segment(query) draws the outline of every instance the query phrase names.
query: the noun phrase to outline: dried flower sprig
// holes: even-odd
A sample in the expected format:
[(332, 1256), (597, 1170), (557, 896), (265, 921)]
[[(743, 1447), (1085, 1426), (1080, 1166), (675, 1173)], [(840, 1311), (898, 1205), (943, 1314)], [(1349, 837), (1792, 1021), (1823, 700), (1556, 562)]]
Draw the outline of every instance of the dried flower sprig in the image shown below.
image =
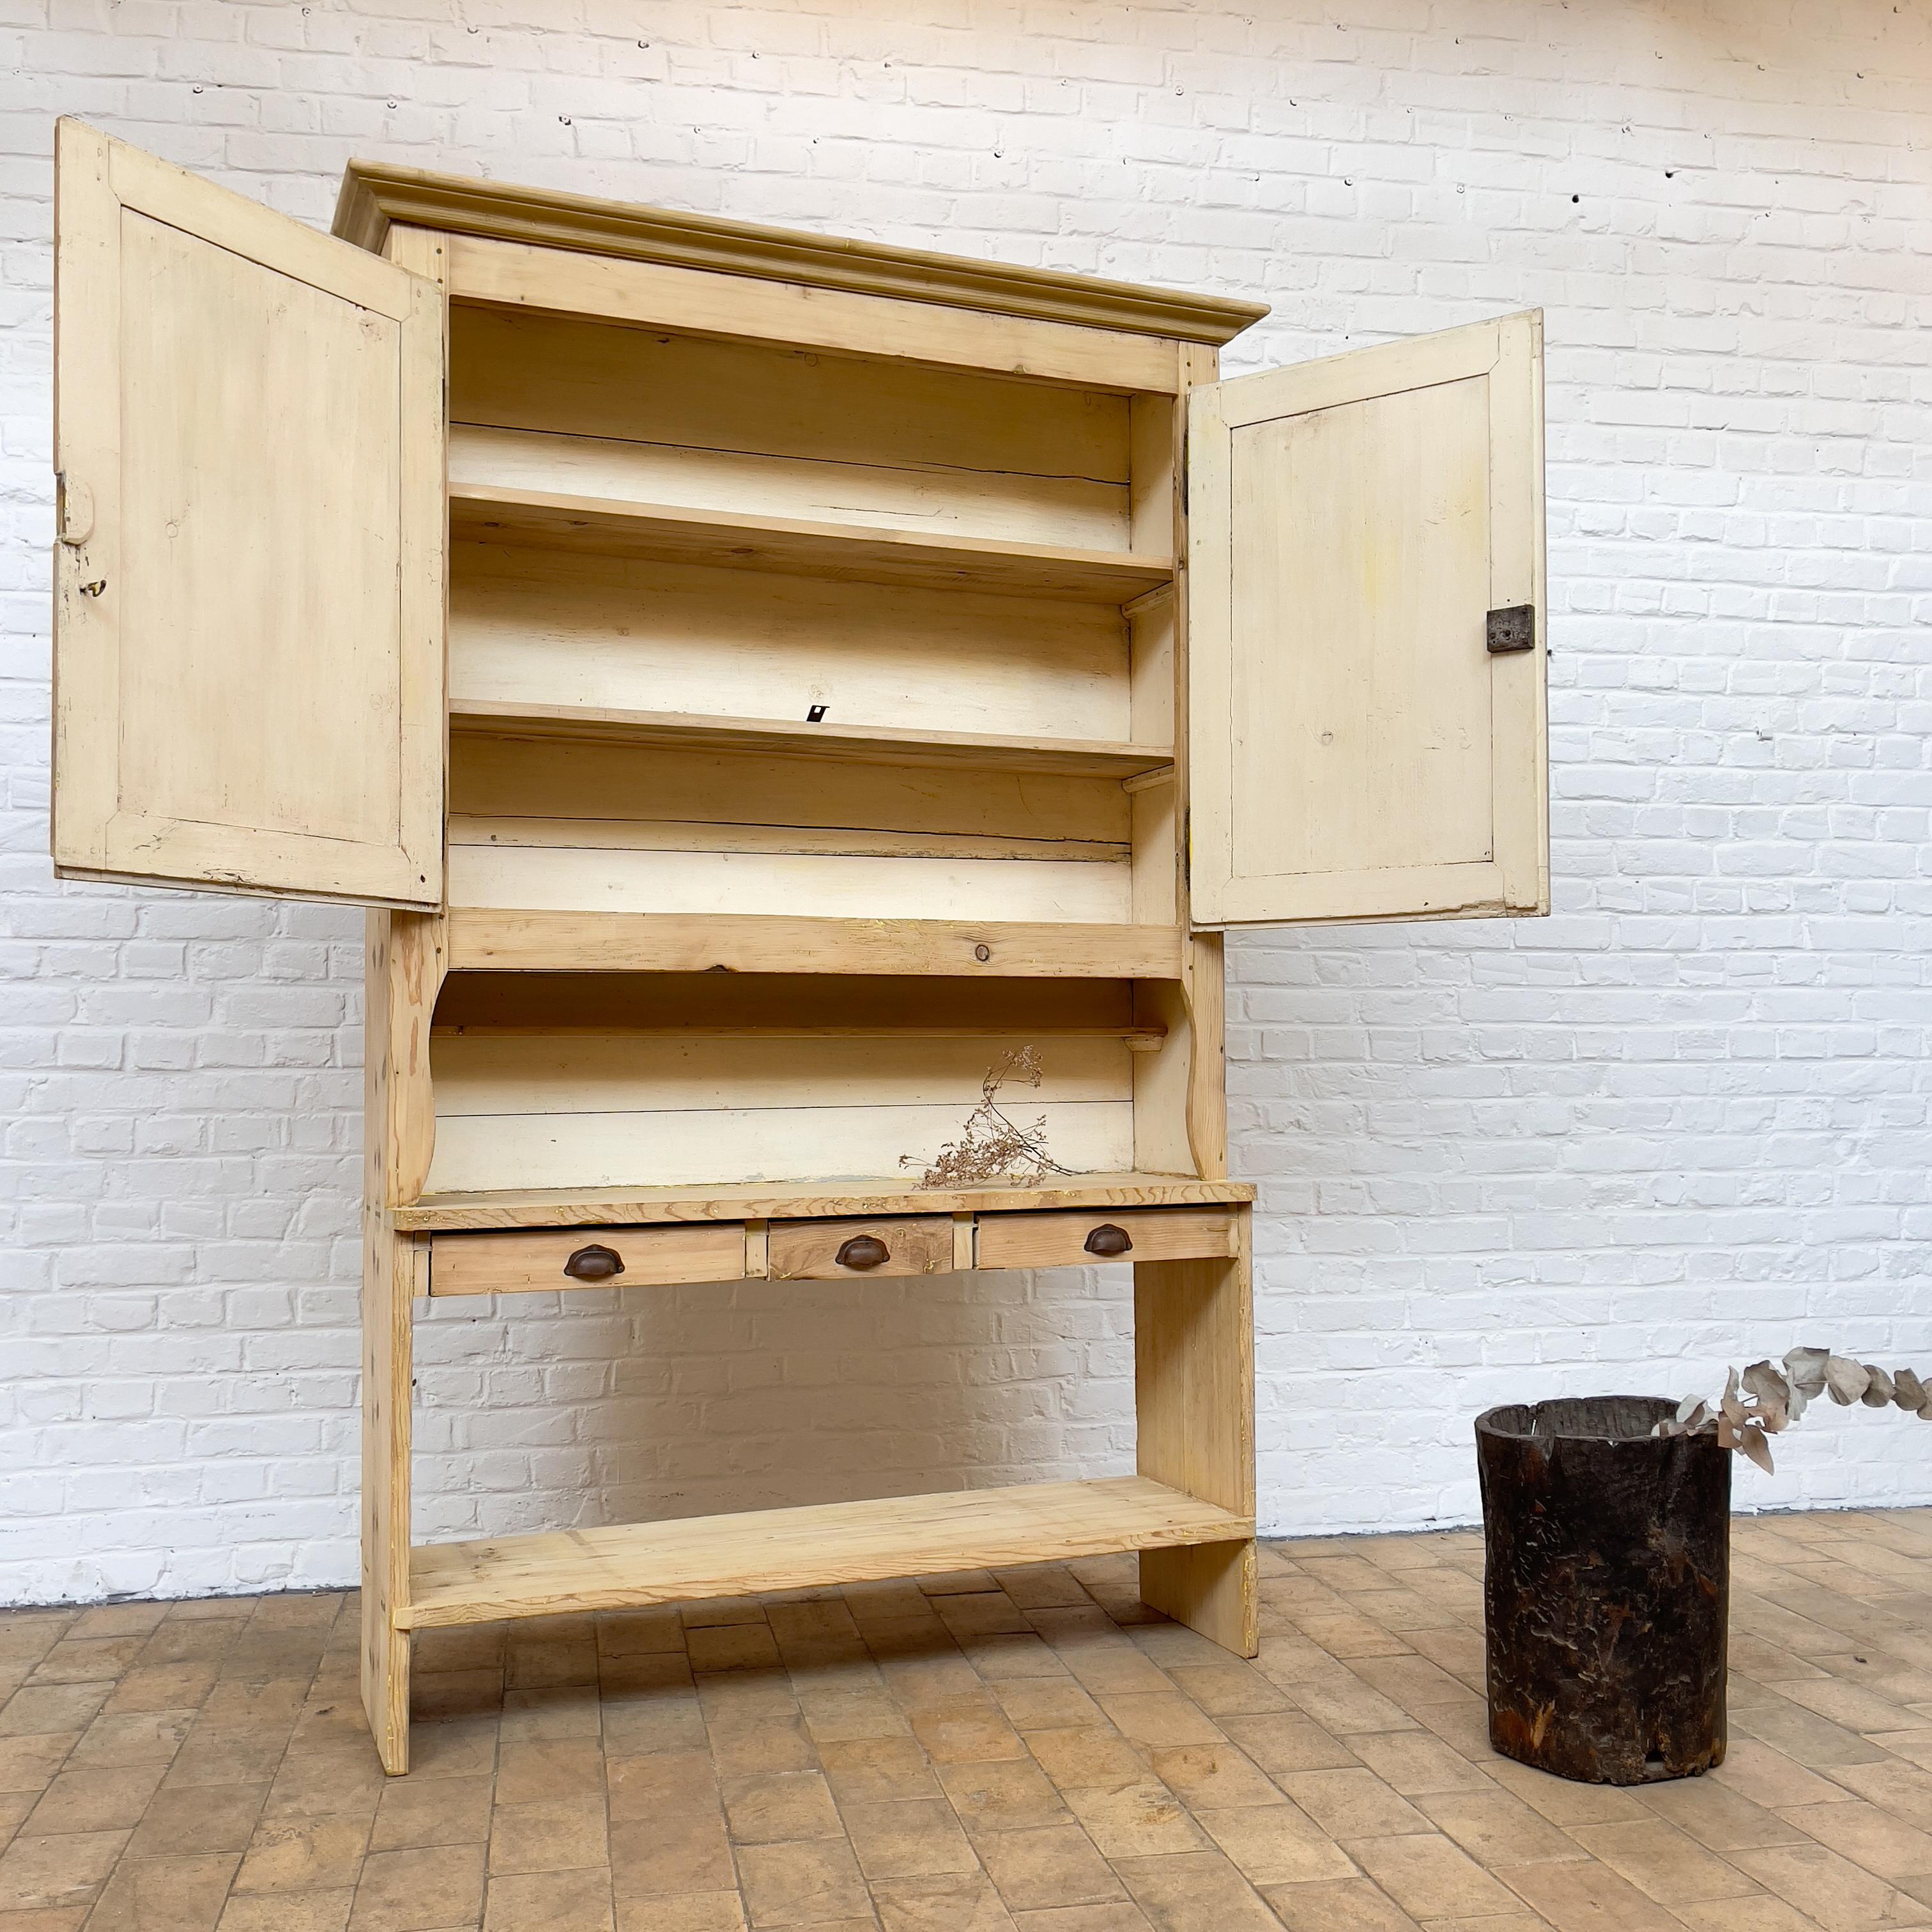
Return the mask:
[(1724, 1394), (1714, 1404), (1696, 1396), (1685, 1399), (1674, 1417), (1660, 1420), (1652, 1432), (1660, 1437), (1714, 1433), (1721, 1448), (1742, 1451), (1768, 1474), (1774, 1468), (1768, 1438), (1800, 1418), (1810, 1401), (1825, 1394), (1840, 1406), (1858, 1402), (1877, 1409), (1889, 1404), (1932, 1421), (1932, 1393), (1918, 1374), (1909, 1367), (1892, 1372), (1815, 1347), (1800, 1347), (1784, 1354), (1782, 1370), (1767, 1359), (1729, 1372)]
[[(1007, 1053), (998, 1066), (988, 1070), (982, 1084), (981, 1102), (968, 1118), (958, 1138), (944, 1145), (922, 1176), (919, 1186), (926, 1188), (952, 1187), (1000, 1181), (1020, 1183), (1038, 1180), (1048, 1173), (1064, 1174), (1071, 1172), (1052, 1160), (1046, 1148), (1044, 1115), (1028, 1129), (1010, 1118), (997, 1103), (997, 1094), (1010, 1082), (1036, 1088), (1042, 1084), (1043, 1073), (1036, 1049), (1030, 1046)], [(917, 1156), (902, 1156), (902, 1166), (915, 1166)]]

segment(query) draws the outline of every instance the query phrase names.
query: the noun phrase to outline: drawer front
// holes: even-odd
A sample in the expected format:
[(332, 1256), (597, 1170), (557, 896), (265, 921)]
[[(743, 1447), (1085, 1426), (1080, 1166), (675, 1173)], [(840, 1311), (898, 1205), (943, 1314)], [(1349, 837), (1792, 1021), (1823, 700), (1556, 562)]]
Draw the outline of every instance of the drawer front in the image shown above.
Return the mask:
[(1069, 1264), (1090, 1265), (1100, 1260), (1149, 1261), (1233, 1256), (1238, 1250), (1238, 1210), (1220, 1208), (982, 1214), (976, 1226), (976, 1262), (981, 1268), (1030, 1268)]
[[(740, 1280), (745, 1274), (746, 1238), (741, 1223), (580, 1228), (515, 1233), (436, 1234), (431, 1240), (429, 1294), (434, 1297), (608, 1286), (657, 1286)], [(614, 1254), (620, 1266), (614, 1269), (608, 1257)]]
[(836, 1279), (864, 1276), (908, 1276), (949, 1272), (955, 1267), (953, 1222), (949, 1216), (771, 1222), (769, 1234), (769, 1271), (771, 1279)]

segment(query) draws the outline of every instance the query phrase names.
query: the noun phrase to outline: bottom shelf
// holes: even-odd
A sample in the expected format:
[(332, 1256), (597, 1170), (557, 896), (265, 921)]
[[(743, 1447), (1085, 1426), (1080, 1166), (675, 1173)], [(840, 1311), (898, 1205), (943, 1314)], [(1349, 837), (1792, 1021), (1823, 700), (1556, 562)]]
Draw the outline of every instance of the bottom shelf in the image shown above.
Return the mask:
[(412, 1628), (710, 1598), (1096, 1556), (1142, 1549), (1246, 1540), (1255, 1533), (1252, 1521), (1147, 1478), (1136, 1477), (899, 1497), (422, 1546), (412, 1552), (410, 1604), (398, 1611), (398, 1625)]

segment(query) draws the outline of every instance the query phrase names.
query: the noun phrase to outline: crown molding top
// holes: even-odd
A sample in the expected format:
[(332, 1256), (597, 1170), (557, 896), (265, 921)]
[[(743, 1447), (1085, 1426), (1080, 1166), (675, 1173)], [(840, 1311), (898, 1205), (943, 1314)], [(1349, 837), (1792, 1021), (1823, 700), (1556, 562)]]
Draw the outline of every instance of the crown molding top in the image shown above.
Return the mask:
[(1267, 305), (896, 248), (875, 243), (353, 160), (346, 167), (332, 228), (336, 235), (378, 254), (392, 225), (406, 225), (1220, 346), (1268, 313)]

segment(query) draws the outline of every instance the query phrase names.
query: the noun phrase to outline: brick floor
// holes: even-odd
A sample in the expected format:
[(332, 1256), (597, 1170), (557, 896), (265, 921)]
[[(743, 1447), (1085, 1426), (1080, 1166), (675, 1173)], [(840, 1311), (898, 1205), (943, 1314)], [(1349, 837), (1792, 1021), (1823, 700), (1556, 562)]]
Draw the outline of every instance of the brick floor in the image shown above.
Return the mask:
[(1492, 1756), (1480, 1701), (1480, 1539), (1472, 1534), (1272, 1544), (1264, 1550), (1264, 1652), (1250, 1666), (1142, 1608), (1126, 1560), (856, 1587), (842, 1592), (429, 1633), (418, 1642), (414, 1771), (386, 1781), (363, 1729), (356, 1693), (356, 1604), (338, 1594), (0, 1614), (0, 1932), (734, 1932), (741, 1926), (895, 1932), (1862, 1932), (1932, 1924), (1932, 1510), (1782, 1516), (1736, 1523), (1730, 1759), (1712, 1777), (1634, 1792), (1564, 1784)]

